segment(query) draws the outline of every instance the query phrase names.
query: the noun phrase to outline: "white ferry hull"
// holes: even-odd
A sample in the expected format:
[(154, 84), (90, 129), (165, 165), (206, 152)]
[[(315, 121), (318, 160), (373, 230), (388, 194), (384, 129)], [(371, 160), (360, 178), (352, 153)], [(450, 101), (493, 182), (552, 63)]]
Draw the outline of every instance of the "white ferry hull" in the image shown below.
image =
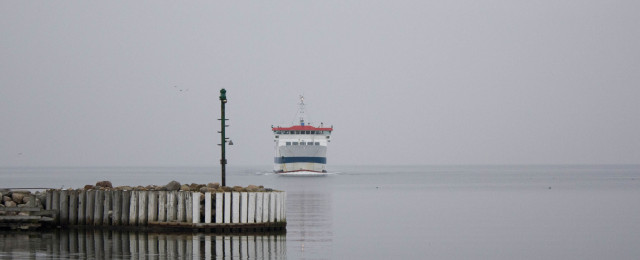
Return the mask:
[(278, 173), (279, 175), (284, 176), (296, 176), (311, 177), (315, 177), (326, 176), (327, 174), (326, 172), (322, 172), (304, 171), (295, 171), (293, 172), (284, 172)]

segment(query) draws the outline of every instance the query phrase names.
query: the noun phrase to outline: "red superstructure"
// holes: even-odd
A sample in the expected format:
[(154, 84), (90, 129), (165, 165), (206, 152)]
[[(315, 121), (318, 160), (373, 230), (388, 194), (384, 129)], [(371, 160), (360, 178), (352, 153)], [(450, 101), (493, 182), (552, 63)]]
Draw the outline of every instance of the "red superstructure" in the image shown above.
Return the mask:
[(311, 125), (295, 125), (297, 126), (285, 127), (274, 127), (273, 126), (272, 131), (332, 131), (333, 129), (332, 127), (328, 128), (309, 126)]

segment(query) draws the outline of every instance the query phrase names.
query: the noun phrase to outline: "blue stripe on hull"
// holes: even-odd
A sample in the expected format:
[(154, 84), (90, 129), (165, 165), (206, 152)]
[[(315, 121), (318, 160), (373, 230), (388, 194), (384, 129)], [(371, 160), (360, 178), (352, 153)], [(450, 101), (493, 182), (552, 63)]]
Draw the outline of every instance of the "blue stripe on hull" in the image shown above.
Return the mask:
[(296, 163), (300, 162), (307, 163), (317, 163), (326, 164), (326, 157), (274, 157), (274, 162), (278, 164), (289, 163)]

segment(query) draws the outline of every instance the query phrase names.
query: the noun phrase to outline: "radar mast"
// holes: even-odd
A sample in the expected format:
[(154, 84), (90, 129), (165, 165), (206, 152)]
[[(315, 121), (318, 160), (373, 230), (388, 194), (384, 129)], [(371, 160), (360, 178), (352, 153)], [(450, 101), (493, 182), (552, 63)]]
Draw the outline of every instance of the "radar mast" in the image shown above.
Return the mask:
[(300, 95), (299, 111), (298, 111), (300, 123), (301, 126), (304, 126), (305, 124), (305, 118), (304, 109), (305, 111), (304, 96), (302, 95)]

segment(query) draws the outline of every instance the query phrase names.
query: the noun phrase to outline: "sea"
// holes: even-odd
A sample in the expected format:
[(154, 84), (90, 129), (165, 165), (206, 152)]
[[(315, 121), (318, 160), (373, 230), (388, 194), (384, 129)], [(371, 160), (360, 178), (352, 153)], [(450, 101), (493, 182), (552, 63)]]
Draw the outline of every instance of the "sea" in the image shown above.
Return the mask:
[[(271, 165), (245, 166), (227, 165), (227, 186), (261, 185), (287, 192), (286, 212), (287, 228), (286, 233), (234, 235), (156, 233), (98, 230), (0, 231), (0, 259), (172, 259), (176, 258), (187, 259), (640, 259), (640, 165), (388, 165), (328, 166), (330, 173), (322, 177), (286, 177), (271, 173)], [(78, 188), (104, 180), (110, 180), (114, 186), (163, 185), (173, 180), (184, 184), (217, 182), (221, 180), (219, 167), (1, 167), (0, 172), (0, 188)]]

